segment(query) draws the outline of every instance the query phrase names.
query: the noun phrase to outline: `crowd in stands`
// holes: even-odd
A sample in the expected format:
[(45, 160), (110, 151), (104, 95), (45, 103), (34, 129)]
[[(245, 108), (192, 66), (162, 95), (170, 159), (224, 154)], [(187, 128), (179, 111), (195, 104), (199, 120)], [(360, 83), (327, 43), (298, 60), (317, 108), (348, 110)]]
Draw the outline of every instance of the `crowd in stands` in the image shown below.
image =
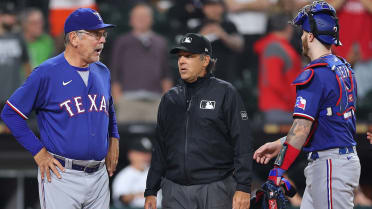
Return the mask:
[[(109, 67), (112, 77), (112, 93), (115, 102), (119, 124), (144, 123), (155, 124), (158, 106), (162, 94), (178, 83), (177, 66), (174, 65), (176, 57), (169, 56), (169, 49), (187, 32), (201, 33), (211, 41), (213, 49), (213, 57), (217, 58), (215, 76), (230, 82), (236, 87), (244, 101), (254, 127), (259, 127), (263, 124), (291, 124), (293, 107), (295, 102), (295, 87), (290, 84), (301, 71), (307, 61), (301, 54), (300, 32), (287, 23), (292, 19), (298, 9), (311, 2), (311, 0), (124, 0), (56, 0), (42, 1), (2, 0), (0, 4), (0, 103), (1, 109), (10, 95), (41, 62), (63, 51), (63, 24), (67, 16), (76, 8), (87, 7), (98, 10), (105, 21), (116, 24), (117, 28), (108, 30), (109, 35), (103, 52), (101, 61)], [(334, 53), (346, 58), (353, 66), (358, 84), (359, 110), (358, 121), (372, 122), (372, 4), (370, 0), (329, 0), (338, 13), (342, 46), (333, 48)], [(134, 139), (127, 157), (132, 162), (139, 158), (143, 161), (126, 168), (118, 174), (113, 186), (113, 197), (117, 207), (130, 206), (138, 207), (144, 200), (138, 196), (143, 196), (144, 185), (133, 187), (133, 195), (127, 183), (144, 184), (148, 168), (146, 162), (151, 157), (145, 144), (148, 139)], [(367, 197), (358, 190), (357, 204), (372, 206), (371, 196)], [(300, 200), (294, 198), (291, 203), (298, 206)], [(0, 132), (7, 129), (0, 123)], [(126, 175), (133, 180), (122, 179)]]

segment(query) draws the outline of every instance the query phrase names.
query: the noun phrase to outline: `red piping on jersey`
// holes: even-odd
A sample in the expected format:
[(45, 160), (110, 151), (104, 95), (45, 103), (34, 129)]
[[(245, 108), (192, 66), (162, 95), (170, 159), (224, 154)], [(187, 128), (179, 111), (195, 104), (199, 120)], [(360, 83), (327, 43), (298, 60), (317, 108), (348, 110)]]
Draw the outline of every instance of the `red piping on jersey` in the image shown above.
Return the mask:
[(351, 72), (350, 71), (349, 69), (349, 78), (351, 83), (351, 87), (348, 91), (348, 92), (352, 92), (354, 89), (354, 84)]
[(348, 108), (343, 112), (341, 113), (337, 112), (336, 114), (339, 116), (341, 116), (352, 109), (354, 111), (355, 111), (355, 107), (353, 106), (352, 106)]
[(311, 70), (311, 74), (309, 78), (303, 82), (302, 83), (298, 83), (292, 84), (296, 86), (299, 85), (303, 85), (309, 82), (312, 78), (314, 74), (314, 70), (312, 69), (308, 69)]
[(336, 106), (338, 106), (341, 100), (342, 96), (342, 87), (341, 82), (338, 76), (336, 74), (336, 78), (339, 86), (339, 97), (337, 101)]
[(315, 67), (322, 66), (326, 66), (329, 64), (327, 63), (315, 63), (317, 64), (313, 64), (308, 66), (303, 70), (309, 69)]
[(6, 102), (8, 105), (9, 106), (19, 115), (24, 119), (27, 120), (28, 118), (16, 108), (9, 102), (8, 101)]
[(308, 116), (301, 114), (294, 113), (293, 116), (300, 117), (311, 120), (312, 121), (314, 121), (314, 119)]

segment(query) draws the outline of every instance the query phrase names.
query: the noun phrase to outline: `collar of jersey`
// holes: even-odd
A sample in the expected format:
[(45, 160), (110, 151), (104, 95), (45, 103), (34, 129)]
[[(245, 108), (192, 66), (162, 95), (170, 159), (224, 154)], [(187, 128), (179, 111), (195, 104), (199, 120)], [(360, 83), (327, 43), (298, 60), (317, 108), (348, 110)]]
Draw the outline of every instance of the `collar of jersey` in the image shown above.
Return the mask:
[(85, 68), (82, 68), (69, 65), (72, 66), (70, 67), (77, 71), (89, 71), (89, 66)]
[(324, 55), (314, 60), (307, 65), (308, 66), (318, 63), (325, 63), (325, 61), (323, 60), (328, 59), (335, 57), (335, 55), (331, 54), (326, 54), (328, 55)]

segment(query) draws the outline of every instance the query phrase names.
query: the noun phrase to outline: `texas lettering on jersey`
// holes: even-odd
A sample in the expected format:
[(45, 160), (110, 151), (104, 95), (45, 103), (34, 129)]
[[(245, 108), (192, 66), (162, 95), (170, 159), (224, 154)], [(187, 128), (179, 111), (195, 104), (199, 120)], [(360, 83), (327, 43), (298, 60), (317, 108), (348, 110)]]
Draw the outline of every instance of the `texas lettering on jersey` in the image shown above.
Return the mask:
[[(59, 104), (60, 107), (64, 109), (68, 113), (70, 117), (73, 117), (74, 115), (83, 113), (87, 111), (90, 112), (94, 111), (97, 112), (103, 112), (108, 115), (107, 109), (107, 105), (108, 101), (107, 102), (104, 96), (103, 96), (99, 98), (98, 103), (96, 103), (97, 98), (97, 94), (88, 94), (88, 96), (90, 103), (89, 107), (90, 106), (88, 110), (84, 109), (83, 101), (81, 96), (71, 98)], [(76, 107), (76, 111), (75, 113), (72, 109), (72, 105)]]

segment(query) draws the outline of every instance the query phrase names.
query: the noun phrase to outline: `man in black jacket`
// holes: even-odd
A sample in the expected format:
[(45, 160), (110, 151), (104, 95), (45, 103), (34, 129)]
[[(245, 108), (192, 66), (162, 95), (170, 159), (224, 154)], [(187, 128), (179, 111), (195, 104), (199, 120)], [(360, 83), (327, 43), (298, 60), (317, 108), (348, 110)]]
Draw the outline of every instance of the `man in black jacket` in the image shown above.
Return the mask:
[(162, 97), (158, 112), (156, 139), (154, 145), (153, 156), (148, 176), (145, 194), (146, 200), (144, 209), (156, 209), (156, 195), (161, 186), (163, 194), (162, 209), (225, 209), (229, 208), (240, 209), (248, 209), (250, 199), (252, 156), (251, 141), (247, 113), (239, 95), (233, 86), (229, 83), (212, 76), (211, 72), (216, 61), (211, 57), (212, 53), (211, 43), (200, 34), (189, 33), (182, 38), (180, 44), (169, 52), (178, 55), (178, 65), (180, 76), (182, 80), (181, 84), (173, 88)]

